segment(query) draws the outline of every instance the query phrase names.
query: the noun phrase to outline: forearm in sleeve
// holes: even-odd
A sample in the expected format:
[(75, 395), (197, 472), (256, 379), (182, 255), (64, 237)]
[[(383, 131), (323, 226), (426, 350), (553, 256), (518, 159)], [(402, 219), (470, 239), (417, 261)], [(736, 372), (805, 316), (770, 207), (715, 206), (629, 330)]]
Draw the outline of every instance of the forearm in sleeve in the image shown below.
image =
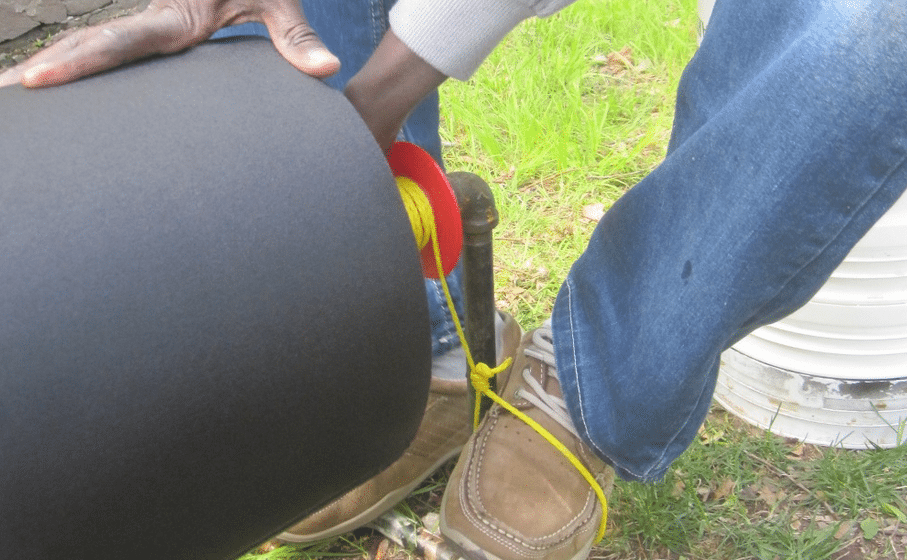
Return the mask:
[(520, 22), (532, 16), (545, 17), (570, 4), (574, 0), (399, 0), (390, 12), (390, 25), (402, 42), (423, 59), (445, 75), (462, 80), (468, 79), (499, 42)]

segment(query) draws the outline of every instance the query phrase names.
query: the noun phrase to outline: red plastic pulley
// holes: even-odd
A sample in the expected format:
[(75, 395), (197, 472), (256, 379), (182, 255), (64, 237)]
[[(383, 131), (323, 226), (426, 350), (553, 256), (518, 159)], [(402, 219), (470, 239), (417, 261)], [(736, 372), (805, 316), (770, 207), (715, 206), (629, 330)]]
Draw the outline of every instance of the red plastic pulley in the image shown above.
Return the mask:
[[(390, 148), (387, 158), (394, 177), (405, 177), (416, 183), (425, 194), (433, 210), (444, 276), (448, 276), (458, 263), (462, 249), (463, 238), (461, 214), (452, 188), (444, 172), (434, 159), (424, 150), (415, 144), (404, 142), (395, 142)], [(433, 252), (433, 244), (429, 243), (420, 252), (424, 277), (439, 279), (436, 261)]]

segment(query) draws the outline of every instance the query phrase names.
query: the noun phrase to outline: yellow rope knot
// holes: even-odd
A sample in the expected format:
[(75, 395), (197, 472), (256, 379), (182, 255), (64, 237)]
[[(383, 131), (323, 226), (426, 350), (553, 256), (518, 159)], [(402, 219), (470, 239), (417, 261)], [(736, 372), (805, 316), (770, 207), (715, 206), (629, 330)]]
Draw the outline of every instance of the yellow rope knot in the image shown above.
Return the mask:
[(480, 419), (481, 397), (483, 395), (493, 394), (490, 388), (490, 379), (508, 368), (512, 362), (512, 358), (508, 357), (504, 362), (495, 368), (491, 368), (486, 363), (471, 364), (470, 373), (470, 377), (471, 383), (476, 393), (474, 412), (474, 429), (477, 429)]
[(471, 372), (470, 376), (472, 385), (477, 393), (481, 394), (490, 389), (490, 377), (492, 374), (489, 367), (485, 363), (477, 364), (476, 371)]

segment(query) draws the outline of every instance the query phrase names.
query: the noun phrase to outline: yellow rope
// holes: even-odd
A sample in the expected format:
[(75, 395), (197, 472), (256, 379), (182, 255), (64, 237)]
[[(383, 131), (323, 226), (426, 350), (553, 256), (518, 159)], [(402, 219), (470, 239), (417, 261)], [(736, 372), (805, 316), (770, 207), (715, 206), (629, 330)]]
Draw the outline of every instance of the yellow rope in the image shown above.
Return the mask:
[(434, 228), (434, 216), (430, 203), (425, 194), (414, 181), (405, 177), (397, 177), (396, 180), (404, 206), (409, 218), (417, 245), (420, 251), (432, 240), (432, 232)]
[(511, 405), (490, 389), (489, 379), (510, 367), (512, 359), (508, 358), (495, 369), (483, 363), (475, 363), (470, 351), (444, 275), (434, 215), (428, 198), (415, 182), (405, 177), (396, 177), (397, 184), (412, 226), (417, 245), (421, 251), (429, 242), (431, 242), (441, 285), (458, 334), (465, 353), (470, 372), (470, 380), (477, 394), (474, 410), (474, 430), (479, 426), (481, 396), (484, 395), (530, 426), (560, 452), (580, 473), (590, 485), (597, 496), (602, 506), (602, 518), (595, 541), (601, 541), (606, 531), (608, 506), (604, 491), (589, 471), (574, 454), (547, 430), (531, 418)]

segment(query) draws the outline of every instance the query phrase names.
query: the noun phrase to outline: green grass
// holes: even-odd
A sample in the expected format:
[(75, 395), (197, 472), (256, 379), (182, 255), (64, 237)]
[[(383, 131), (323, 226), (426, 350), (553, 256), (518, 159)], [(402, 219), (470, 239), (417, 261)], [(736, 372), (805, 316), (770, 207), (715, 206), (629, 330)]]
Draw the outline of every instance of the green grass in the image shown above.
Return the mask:
[(537, 324), (549, 314), (553, 299), (570, 264), (581, 252), (595, 222), (583, 218), (584, 207), (601, 203), (605, 208), (656, 165), (664, 155), (673, 115), (673, 95), (682, 67), (695, 48), (696, 10), (691, 2), (599, 1), (581, 2), (547, 19), (526, 21), (501, 44), (469, 82), (448, 82), (442, 89), (442, 135), (449, 169), (475, 172), (491, 183), (503, 221), (496, 238), (497, 282), (500, 306), (514, 313), (523, 325)]
[[(496, 293), (499, 307), (512, 313), (527, 330), (549, 316), (559, 285), (591, 234), (595, 221), (584, 216), (600, 205), (604, 210), (663, 159), (670, 131), (675, 90), (683, 67), (696, 49), (697, 23), (695, 0), (585, 0), (548, 19), (527, 21), (512, 33), (468, 82), (449, 82), (442, 87), (442, 132), (449, 170), (475, 172), (491, 184), (502, 221), (495, 231)], [(590, 558), (613, 559), (735, 560), (740, 559), (907, 559), (907, 448), (858, 452), (799, 444), (746, 425), (718, 408), (712, 412), (694, 444), (676, 461), (661, 484), (618, 483), (610, 500), (609, 533)], [(323, 557), (335, 553), (374, 558), (381, 539), (365, 531), (308, 547), (282, 547), (260, 554), (250, 554), (245, 560), (268, 560)], [(436, 510), (448, 470), (443, 470), (400, 508), (416, 518)], [(408, 558), (406, 551), (390, 551), (383, 558)]]
[[(886, 450), (854, 451), (799, 444), (748, 426), (719, 410), (713, 410), (698, 439), (675, 463), (662, 484), (650, 485), (619, 483), (612, 500), (613, 530), (611, 541), (603, 547), (605, 558), (710, 558), (715, 559), (772, 558), (901, 558), (907, 539), (905, 507), (907, 503), (907, 455), (903, 447)], [(881, 531), (872, 535), (873, 526)]]

